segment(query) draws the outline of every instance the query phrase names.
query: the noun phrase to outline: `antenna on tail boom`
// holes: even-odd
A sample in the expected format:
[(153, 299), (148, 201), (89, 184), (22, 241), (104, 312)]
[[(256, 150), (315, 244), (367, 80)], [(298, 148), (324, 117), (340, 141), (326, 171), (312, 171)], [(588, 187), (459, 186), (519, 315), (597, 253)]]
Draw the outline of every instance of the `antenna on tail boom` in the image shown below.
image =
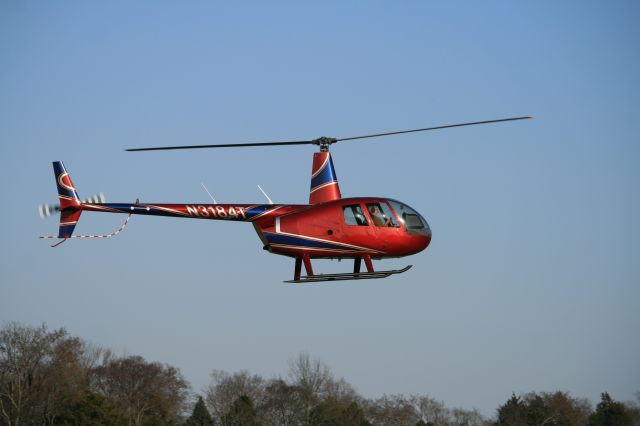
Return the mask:
[(214, 197), (212, 195), (207, 188), (204, 183), (201, 183), (202, 188), (204, 189), (212, 200), (214, 204), (218, 204)]
[(272, 205), (274, 204), (272, 200), (271, 199), (261, 187), (260, 185), (257, 185), (258, 188), (267, 199), (269, 204)]

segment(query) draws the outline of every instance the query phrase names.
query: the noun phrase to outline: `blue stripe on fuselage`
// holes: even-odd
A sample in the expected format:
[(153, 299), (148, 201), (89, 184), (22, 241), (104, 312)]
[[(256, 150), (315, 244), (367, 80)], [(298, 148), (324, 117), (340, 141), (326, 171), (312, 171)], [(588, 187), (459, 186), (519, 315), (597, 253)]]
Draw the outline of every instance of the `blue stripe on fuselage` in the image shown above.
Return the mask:
[(327, 242), (317, 241), (309, 239), (287, 235), (273, 233), (269, 232), (265, 232), (264, 234), (266, 238), (269, 243), (278, 244), (295, 245), (299, 246), (312, 247), (332, 249), (339, 249), (341, 250), (350, 249), (352, 248), (340, 245)]

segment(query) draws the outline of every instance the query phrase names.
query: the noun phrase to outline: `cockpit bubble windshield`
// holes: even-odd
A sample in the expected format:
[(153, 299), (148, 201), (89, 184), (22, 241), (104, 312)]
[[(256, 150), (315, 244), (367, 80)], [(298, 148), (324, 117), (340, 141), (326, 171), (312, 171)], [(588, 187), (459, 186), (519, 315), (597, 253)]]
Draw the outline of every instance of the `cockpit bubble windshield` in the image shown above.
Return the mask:
[(395, 211), (401, 224), (404, 226), (408, 233), (413, 234), (417, 234), (427, 236), (431, 235), (430, 229), (425, 219), (416, 211), (407, 205), (397, 201), (389, 199), (389, 202)]

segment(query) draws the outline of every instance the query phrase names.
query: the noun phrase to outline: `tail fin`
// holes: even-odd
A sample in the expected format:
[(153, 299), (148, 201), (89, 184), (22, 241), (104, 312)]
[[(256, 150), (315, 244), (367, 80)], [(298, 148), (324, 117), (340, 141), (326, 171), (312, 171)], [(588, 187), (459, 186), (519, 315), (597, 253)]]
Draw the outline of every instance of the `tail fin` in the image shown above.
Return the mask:
[(337, 179), (330, 152), (325, 151), (315, 152), (313, 158), (309, 204), (316, 204), (340, 199), (341, 195)]
[(61, 161), (53, 162), (53, 166), (55, 175), (60, 205), (60, 213), (59, 238), (70, 238), (82, 212), (81, 201), (71, 180), (70, 175)]

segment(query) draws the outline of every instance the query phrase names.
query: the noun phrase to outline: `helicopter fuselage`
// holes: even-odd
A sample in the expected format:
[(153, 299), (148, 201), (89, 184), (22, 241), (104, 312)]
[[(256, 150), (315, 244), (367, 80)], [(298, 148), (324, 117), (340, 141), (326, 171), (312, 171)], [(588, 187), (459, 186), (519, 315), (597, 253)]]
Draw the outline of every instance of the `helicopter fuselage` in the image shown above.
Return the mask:
[[(266, 249), (273, 253), (294, 256), (306, 253), (312, 258), (335, 258), (359, 256), (367, 254), (376, 259), (407, 256), (420, 252), (428, 246), (431, 240), (431, 232), (426, 221), (416, 211), (407, 212), (408, 206), (395, 201), (377, 197), (366, 198), (346, 198), (316, 205), (312, 205), (266, 220), (254, 222), (255, 227)], [(406, 224), (411, 221), (411, 228)], [(398, 212), (401, 208), (405, 210)]]
[(81, 210), (216, 220), (251, 222), (262, 242), (265, 249), (272, 253), (295, 257), (305, 255), (311, 258), (351, 258), (367, 255), (375, 259), (399, 257), (415, 254), (425, 249), (431, 241), (431, 231), (425, 219), (407, 205), (391, 199), (376, 197), (360, 197), (356, 198), (345, 198), (319, 204), (303, 205), (266, 204), (262, 205), (238, 204), (175, 204), (153, 203), (81, 203)]

